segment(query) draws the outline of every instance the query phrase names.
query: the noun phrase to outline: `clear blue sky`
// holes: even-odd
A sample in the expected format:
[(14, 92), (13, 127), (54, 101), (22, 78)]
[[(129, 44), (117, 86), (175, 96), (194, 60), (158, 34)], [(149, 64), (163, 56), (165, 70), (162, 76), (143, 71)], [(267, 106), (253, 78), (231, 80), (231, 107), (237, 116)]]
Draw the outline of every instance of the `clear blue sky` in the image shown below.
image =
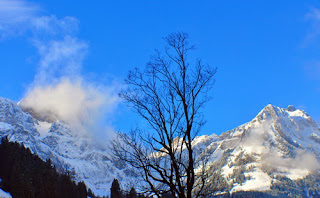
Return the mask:
[[(218, 67), (215, 85), (212, 92), (214, 98), (207, 106), (204, 112), (208, 123), (204, 128), (202, 134), (221, 133), (251, 120), (265, 106), (270, 103), (282, 107), (286, 107), (291, 104), (306, 110), (315, 119), (320, 120), (320, 1), (289, 0), (255, 1), (215, 1), (211, 0), (195, 1), (150, 0), (140, 1), (108, 1), (77, 1), (73, 0), (63, 1), (15, 1), (16, 7), (11, 6), (1, 7), (8, 4), (9, 0), (0, 0), (0, 95), (18, 101), (23, 97), (27, 88), (33, 81), (38, 70), (41, 53), (34, 41), (42, 36), (47, 41), (52, 37), (58, 38), (57, 34), (47, 34), (36, 32), (35, 26), (29, 25), (33, 20), (43, 16), (50, 16), (58, 20), (64, 20), (68, 16), (77, 21), (76, 30), (70, 30), (73, 37), (86, 43), (86, 53), (81, 72), (83, 76), (90, 75), (102, 79), (110, 76), (123, 79), (130, 68), (144, 66), (155, 48), (160, 48), (163, 42), (161, 38), (172, 32), (181, 31), (189, 33), (193, 41), (197, 46), (196, 55), (203, 58), (210, 65)], [(127, 129), (131, 122), (127, 115), (129, 111), (122, 106), (112, 122), (117, 129)]]

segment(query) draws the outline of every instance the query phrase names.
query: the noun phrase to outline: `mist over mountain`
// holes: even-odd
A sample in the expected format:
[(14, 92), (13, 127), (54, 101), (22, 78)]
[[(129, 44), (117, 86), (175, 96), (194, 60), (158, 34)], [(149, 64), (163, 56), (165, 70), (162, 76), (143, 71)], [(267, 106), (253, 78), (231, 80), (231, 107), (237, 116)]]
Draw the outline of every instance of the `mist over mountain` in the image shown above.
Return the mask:
[[(285, 195), (293, 197), (299, 196), (306, 197), (319, 195), (320, 185), (319, 179), (320, 137), (320, 127), (307, 113), (292, 106), (285, 108), (268, 105), (251, 121), (224, 133), (219, 136), (215, 134), (196, 137), (193, 143), (195, 154), (198, 160), (208, 160), (207, 169), (210, 176), (207, 184), (216, 190), (217, 194), (240, 193), (244, 191), (259, 191), (272, 196), (283, 196), (284, 192), (289, 192)], [(130, 167), (123, 163), (114, 159), (109, 152), (107, 139), (104, 144), (97, 144), (94, 138), (89, 135), (77, 135), (78, 128), (55, 112), (48, 111), (39, 113), (39, 111), (31, 106), (27, 107), (23, 100), (18, 105), (8, 99), (0, 98), (0, 137), (8, 137), (10, 141), (16, 141), (22, 143), (41, 158), (45, 160), (51, 159), (53, 164), (62, 172), (67, 170), (72, 172), (77, 181), (84, 181), (87, 186), (92, 189), (95, 194), (102, 195), (108, 195), (112, 180), (117, 177), (124, 186), (135, 185), (136, 176)]]

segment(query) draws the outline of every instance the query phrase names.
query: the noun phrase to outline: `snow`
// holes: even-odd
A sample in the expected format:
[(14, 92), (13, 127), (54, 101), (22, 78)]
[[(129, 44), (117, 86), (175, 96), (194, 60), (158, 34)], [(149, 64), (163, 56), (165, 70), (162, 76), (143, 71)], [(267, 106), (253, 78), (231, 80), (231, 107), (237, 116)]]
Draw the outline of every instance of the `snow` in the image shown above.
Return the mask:
[(257, 170), (253, 172), (246, 173), (245, 176), (250, 176), (251, 178), (252, 179), (248, 180), (241, 185), (239, 184), (233, 184), (235, 185), (231, 191), (231, 192), (240, 191), (248, 191), (252, 190), (259, 191), (265, 191), (270, 189), (272, 179), (270, 178), (268, 174), (265, 173), (260, 170)]
[[(231, 185), (233, 178), (229, 178), (235, 168), (239, 168), (235, 165), (229, 167), (241, 153), (253, 156), (257, 159), (254, 165), (254, 170), (250, 172), (246, 172), (245, 176), (250, 176), (251, 180), (246, 180), (242, 185), (235, 183), (232, 192), (242, 190), (246, 191), (251, 190), (257, 190), (262, 191), (271, 189), (270, 188), (272, 178), (266, 173), (262, 171), (259, 167), (267, 158), (274, 154), (275, 158), (270, 159), (269, 164), (277, 161), (276, 170), (274, 174), (285, 175), (294, 180), (301, 178), (310, 173), (309, 169), (302, 166), (294, 167), (295, 166), (288, 167), (283, 158), (290, 159), (287, 162), (296, 162), (297, 160), (288, 155), (287, 144), (295, 148), (299, 145), (300, 149), (308, 150), (308, 152), (312, 152), (318, 157), (320, 153), (320, 144), (315, 139), (320, 138), (319, 125), (314, 122), (304, 111), (298, 110), (288, 110), (270, 105), (268, 105), (251, 121), (218, 136), (214, 134), (196, 137), (192, 143), (198, 156), (207, 158), (209, 167), (222, 157), (227, 150), (230, 155), (226, 164), (223, 164), (222, 173)], [(110, 156), (108, 149), (97, 146), (96, 141), (87, 137), (76, 137), (72, 135), (72, 128), (61, 121), (57, 121), (52, 123), (39, 121), (23, 111), (15, 104), (11, 101), (0, 97), (0, 136), (9, 135), (11, 141), (15, 141), (22, 142), (34, 152), (38, 154), (42, 159), (46, 159), (50, 158), (57, 167), (62, 169), (66, 168), (70, 171), (75, 171), (75, 177), (77, 181), (84, 180), (87, 186), (92, 189), (95, 194), (100, 195), (107, 195), (110, 189), (112, 180), (117, 177), (121, 182), (129, 181), (135, 178), (125, 173), (130, 172), (130, 169), (121, 165)], [(199, 171), (201, 167), (197, 167), (196, 171)], [(300, 159), (313, 159), (309, 157)], [(278, 161), (283, 161), (281, 165)]]
[(41, 136), (45, 136), (47, 135), (52, 124), (53, 123), (38, 121), (38, 125), (35, 126), (37, 130), (40, 134)]
[(4, 191), (1, 189), (0, 190), (0, 198), (12, 198), (12, 196), (8, 193)]
[(10, 124), (4, 122), (0, 122), (0, 130), (3, 131), (9, 130), (13, 128), (14, 127)]
[(205, 142), (211, 141), (210, 143), (214, 140), (215, 140), (219, 137), (215, 134), (211, 134), (213, 135), (208, 136), (210, 135), (204, 135), (195, 137), (193, 141), (192, 142), (193, 146), (198, 146), (196, 145), (203, 144)]
[[(319, 156), (320, 152), (320, 145), (319, 140), (320, 135), (319, 124), (312, 120), (310, 116), (301, 110), (293, 110), (293, 107), (289, 110), (271, 105), (267, 105), (252, 121), (238, 127), (221, 135), (220, 140), (214, 144), (219, 144), (218, 149), (214, 150), (209, 159), (219, 151), (220, 153), (228, 149), (233, 149), (230, 155), (222, 169), (222, 174), (227, 180), (230, 185), (234, 182), (231, 177), (234, 169), (240, 167), (236, 165), (235, 158), (241, 154), (239, 153), (248, 154), (257, 160), (253, 163), (254, 171), (249, 172), (245, 171), (244, 175), (251, 178), (245, 181), (242, 185), (234, 183), (231, 192), (240, 191), (251, 191), (249, 190), (261, 191), (270, 190), (272, 178), (271, 174), (278, 175), (282, 175), (294, 180), (300, 179), (310, 174), (315, 167), (319, 168), (319, 164), (315, 156)], [(262, 164), (266, 164), (271, 167), (272, 174), (267, 173), (260, 168)], [(289, 149), (295, 155), (288, 155)]]
[(310, 171), (306, 169), (294, 169), (290, 170), (289, 174), (285, 175), (289, 178), (293, 180), (296, 180), (301, 179), (305, 177), (310, 174)]
[(309, 116), (305, 114), (305, 112), (301, 110), (296, 110), (294, 111), (287, 111), (287, 113), (288, 113), (290, 117), (298, 117), (307, 118), (305, 119), (309, 118)]
[[(310, 171), (307, 169), (289, 168), (291, 169), (283, 167), (279, 167), (279, 170), (280, 174), (278, 175), (284, 175), (289, 178), (293, 180), (296, 180), (301, 179), (305, 177), (310, 174)], [(282, 171), (285, 174), (281, 174)]]
[(232, 174), (235, 167), (235, 166), (228, 167), (230, 166), (227, 165), (223, 167), (222, 170), (222, 174), (226, 177)]
[[(225, 152), (221, 149), (216, 149), (208, 158), (208, 165), (211, 164), (212, 164), (217, 160), (223, 156), (223, 152)], [(210, 150), (210, 145), (207, 149), (209, 148)]]

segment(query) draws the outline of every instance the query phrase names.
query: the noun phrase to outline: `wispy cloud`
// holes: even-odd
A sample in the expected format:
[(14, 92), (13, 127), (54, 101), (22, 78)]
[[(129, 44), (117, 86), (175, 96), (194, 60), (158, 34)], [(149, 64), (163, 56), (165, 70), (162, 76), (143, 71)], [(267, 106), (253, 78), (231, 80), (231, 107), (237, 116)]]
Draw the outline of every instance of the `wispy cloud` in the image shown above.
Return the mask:
[(105, 129), (109, 129), (105, 120), (111, 118), (118, 103), (118, 99), (115, 93), (117, 91), (116, 86), (104, 86), (97, 83), (84, 81), (81, 77), (77, 79), (66, 78), (62, 78), (57, 83), (53, 83), (46, 85), (36, 85), (28, 92), (22, 102), (21, 102), (24, 107), (32, 108), (39, 116), (51, 114), (60, 120), (69, 124), (74, 129), (75, 135), (86, 136), (91, 135), (94, 137), (105, 138), (112, 135), (109, 130), (107, 134)]
[(19, 0), (0, 0), (0, 36), (4, 37), (9, 36), (20, 36), (22, 32), (37, 50), (39, 56), (38, 68), (33, 81), (26, 91), (25, 97), (20, 104), (26, 107), (31, 108), (38, 114), (52, 112), (61, 120), (67, 122), (79, 132), (83, 134), (106, 137), (114, 135), (109, 124), (105, 123), (106, 117), (111, 117), (118, 103), (118, 98), (116, 94), (119, 87), (118, 84), (105, 85), (98, 82), (88, 81), (81, 73), (83, 62), (86, 57), (89, 46), (87, 42), (77, 37), (79, 26), (79, 21), (75, 17), (67, 16), (60, 19), (54, 15), (41, 15), (42, 9), (38, 6), (27, 1)]
[(85, 42), (77, 38), (66, 35), (63, 39), (59, 40), (53, 40), (47, 41), (35, 40), (34, 44), (38, 50), (40, 57), (39, 65), (37, 75), (36, 73), (34, 84), (48, 84), (53, 83), (57, 79), (68, 76), (70, 78), (79, 77), (82, 68), (82, 64), (87, 52), (88, 48), (88, 44)]
[(22, 33), (31, 32), (34, 37), (43, 39), (47, 38), (51, 39), (55, 36), (70, 35), (74, 35), (78, 30), (79, 21), (75, 17), (67, 16), (63, 18), (59, 19), (54, 15), (42, 15), (43, 9), (36, 4), (25, 1), (19, 0), (0, 0), (0, 38), (3, 38), (15, 36), (20, 36)]
[(3, 38), (21, 33), (30, 28), (30, 22), (31, 22), (40, 14), (41, 10), (41, 8), (35, 4), (24, 1), (18, 0), (0, 0), (0, 38)]
[(306, 47), (310, 45), (315, 41), (319, 39), (320, 33), (320, 9), (316, 8), (311, 8), (309, 12), (305, 15), (305, 19), (309, 22), (311, 23), (311, 27), (307, 35), (302, 44), (303, 47)]
[[(305, 16), (305, 18), (310, 24), (311, 25), (305, 38), (303, 42), (302, 43), (302, 47), (305, 48), (313, 48), (318, 49), (319, 44), (320, 40), (320, 9), (314, 7), (309, 10), (309, 11)], [(312, 60), (310, 60), (304, 63), (304, 68), (303, 68), (307, 78), (313, 80), (317, 83), (319, 83), (320, 79), (320, 61), (316, 59)], [(317, 89), (318, 91), (320, 90), (319, 85)]]
[(17, 0), (0, 0), (0, 23), (3, 24), (10, 24), (23, 23), (27, 21), (32, 18), (36, 17), (39, 12), (42, 9), (36, 5), (25, 1)]
[(50, 15), (52, 16), (48, 16), (34, 17), (31, 22), (32, 24), (33, 30), (35, 34), (43, 33), (51, 35), (51, 36), (56, 35), (66, 35), (64, 34), (72, 35), (78, 31), (78, 27), (79, 23), (78, 19), (77, 19), (73, 17), (67, 16), (61, 19), (59, 19), (54, 15)]
[(313, 80), (320, 81), (320, 61), (312, 61), (308, 63), (306, 63), (304, 68), (306, 73), (309, 78)]

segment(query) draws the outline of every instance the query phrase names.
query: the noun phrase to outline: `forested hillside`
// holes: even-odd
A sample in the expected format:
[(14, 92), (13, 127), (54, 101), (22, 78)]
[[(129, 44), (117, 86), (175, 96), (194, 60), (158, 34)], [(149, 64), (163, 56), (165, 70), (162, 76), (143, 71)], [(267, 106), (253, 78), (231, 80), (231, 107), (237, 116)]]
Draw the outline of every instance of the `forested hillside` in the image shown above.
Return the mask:
[(0, 177), (1, 179), (0, 188), (7, 192), (10, 192), (13, 198), (17, 197), (22, 198), (44, 198), (42, 197), (51, 198), (87, 198), (87, 189), (83, 181), (78, 183), (72, 181), (72, 177), (69, 173), (62, 174), (58, 173), (53, 165), (52, 165), (50, 160), (46, 161), (41, 160), (37, 155), (32, 154), (29, 148), (26, 148), (22, 145), (16, 142), (9, 142), (7, 138), (2, 138), (0, 146), (0, 157), (1, 161), (0, 166)]

